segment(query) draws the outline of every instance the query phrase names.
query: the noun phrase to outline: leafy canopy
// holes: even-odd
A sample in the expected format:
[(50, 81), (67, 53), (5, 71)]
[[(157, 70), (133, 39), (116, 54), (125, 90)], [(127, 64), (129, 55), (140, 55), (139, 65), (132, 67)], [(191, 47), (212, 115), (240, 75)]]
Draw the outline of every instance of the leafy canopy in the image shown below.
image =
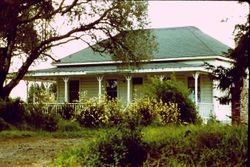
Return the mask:
[[(107, 0), (98, 1), (84, 0), (2, 0), (0, 3), (0, 81), (0, 97), (4, 99), (8, 96), (10, 92), (18, 83), (22, 79), (29, 68), (37, 59), (43, 59), (48, 57), (53, 58), (50, 54), (51, 48), (74, 40), (81, 40), (97, 52), (110, 52), (115, 60), (121, 60), (129, 64), (136, 62), (135, 64), (142, 59), (146, 59), (150, 57), (156, 47), (153, 36), (150, 31), (141, 31), (148, 24), (147, 17), (147, 2), (141, 1), (125, 1), (115, 0), (111, 1)], [(22, 60), (23, 63), (17, 68), (17, 72), (9, 82), (5, 82), (11, 66), (16, 57)], [(110, 39), (107, 45), (94, 45), (92, 45), (108, 38)], [(138, 30), (128, 35), (127, 31)]]

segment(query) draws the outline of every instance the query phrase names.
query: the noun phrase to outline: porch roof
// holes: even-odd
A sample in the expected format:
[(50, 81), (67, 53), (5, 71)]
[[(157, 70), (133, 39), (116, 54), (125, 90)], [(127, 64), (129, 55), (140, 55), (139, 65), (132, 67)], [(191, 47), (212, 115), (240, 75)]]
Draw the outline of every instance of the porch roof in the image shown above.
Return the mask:
[(29, 71), (26, 75), (26, 77), (41, 77), (55, 76), (76, 75), (84, 75), (112, 73), (136, 73), (157, 72), (166, 72), (183, 71), (181, 72), (190, 71), (204, 71), (204, 67), (202, 67), (202, 65), (193, 64), (189, 64), (180, 62), (172, 62), (158, 63), (152, 62), (154, 63), (145, 63), (141, 66), (137, 68), (131, 69), (120, 67), (116, 65), (112, 64), (107, 65), (79, 66), (68, 67), (68, 66), (63, 67), (59, 67), (41, 70)]
[[(154, 59), (178, 58), (191, 57), (195, 57), (218, 56), (224, 56), (223, 52), (227, 52), (229, 47), (219, 41), (208, 35), (204, 33), (196, 27), (189, 26), (187, 27), (163, 28), (149, 29), (155, 34), (158, 45), (158, 52), (154, 54)], [(104, 54), (100, 55), (101, 54), (95, 52), (89, 47), (78, 52), (61, 59), (56, 63), (53, 64), (58, 65), (68, 65), (76, 63), (84, 63), (93, 62), (91, 63), (97, 62), (101, 63), (102, 62), (112, 61), (112, 57), (108, 54)]]

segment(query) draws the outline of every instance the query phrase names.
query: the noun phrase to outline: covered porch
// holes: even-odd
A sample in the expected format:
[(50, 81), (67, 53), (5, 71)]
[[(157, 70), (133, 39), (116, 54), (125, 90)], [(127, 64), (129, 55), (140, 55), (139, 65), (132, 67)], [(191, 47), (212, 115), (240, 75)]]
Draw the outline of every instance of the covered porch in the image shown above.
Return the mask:
[(112, 65), (111, 65), (76, 67), (64, 67), (41, 70), (30, 72), (25, 78), (27, 82), (32, 81), (53, 81), (57, 83), (57, 103), (46, 105), (53, 107), (59, 107), (64, 104), (67, 103), (73, 106), (79, 105), (81, 104), (76, 103), (81, 93), (85, 92), (89, 98), (94, 97), (100, 100), (103, 95), (113, 98), (117, 98), (123, 102), (126, 105), (130, 104), (134, 98), (139, 98), (143, 96), (143, 91), (149, 82), (151, 77), (156, 76), (163, 80), (169, 78), (172, 73), (175, 73), (177, 80), (181, 80), (190, 90), (190, 97), (196, 105), (200, 115), (205, 121), (209, 118), (210, 114), (215, 112), (213, 101), (213, 82), (209, 79), (207, 71), (201, 65), (180, 63), (149, 63), (151, 64), (146, 64), (140, 68), (132, 70), (118, 68)]

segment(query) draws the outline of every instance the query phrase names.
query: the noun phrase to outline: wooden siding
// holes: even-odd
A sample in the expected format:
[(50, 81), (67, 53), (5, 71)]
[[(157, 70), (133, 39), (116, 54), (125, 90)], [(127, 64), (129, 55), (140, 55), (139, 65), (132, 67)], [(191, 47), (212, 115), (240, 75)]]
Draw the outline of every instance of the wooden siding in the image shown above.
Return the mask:
[[(81, 78), (80, 81), (80, 93), (81, 93), (85, 92), (87, 96), (88, 97), (92, 98), (93, 97), (98, 97), (98, 82), (96, 78), (96, 77), (94, 78)], [(103, 87), (104, 83), (102, 80), (102, 85)], [(102, 92), (103, 94), (103, 89)]]
[(60, 103), (63, 103), (65, 101), (64, 88), (64, 82), (62, 78), (61, 78), (57, 80), (57, 99), (59, 100), (56, 100)]

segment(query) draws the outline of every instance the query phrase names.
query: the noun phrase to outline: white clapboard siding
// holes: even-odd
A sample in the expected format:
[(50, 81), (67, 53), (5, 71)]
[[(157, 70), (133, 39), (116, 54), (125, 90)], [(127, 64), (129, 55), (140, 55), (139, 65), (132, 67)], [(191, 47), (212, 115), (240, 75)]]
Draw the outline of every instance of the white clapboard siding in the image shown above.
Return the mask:
[[(80, 81), (80, 93), (81, 93), (85, 92), (87, 96), (87, 97), (91, 98), (94, 97), (98, 97), (98, 82), (96, 78), (97, 77), (92, 77), (94, 78), (82, 78)], [(103, 79), (102, 82), (102, 87), (105, 84)]]
[(62, 78), (60, 79), (58, 79), (57, 82), (57, 99), (59, 100), (56, 100), (60, 103), (62, 103), (66, 100), (65, 99), (64, 95), (65, 97), (64, 92), (64, 82)]

